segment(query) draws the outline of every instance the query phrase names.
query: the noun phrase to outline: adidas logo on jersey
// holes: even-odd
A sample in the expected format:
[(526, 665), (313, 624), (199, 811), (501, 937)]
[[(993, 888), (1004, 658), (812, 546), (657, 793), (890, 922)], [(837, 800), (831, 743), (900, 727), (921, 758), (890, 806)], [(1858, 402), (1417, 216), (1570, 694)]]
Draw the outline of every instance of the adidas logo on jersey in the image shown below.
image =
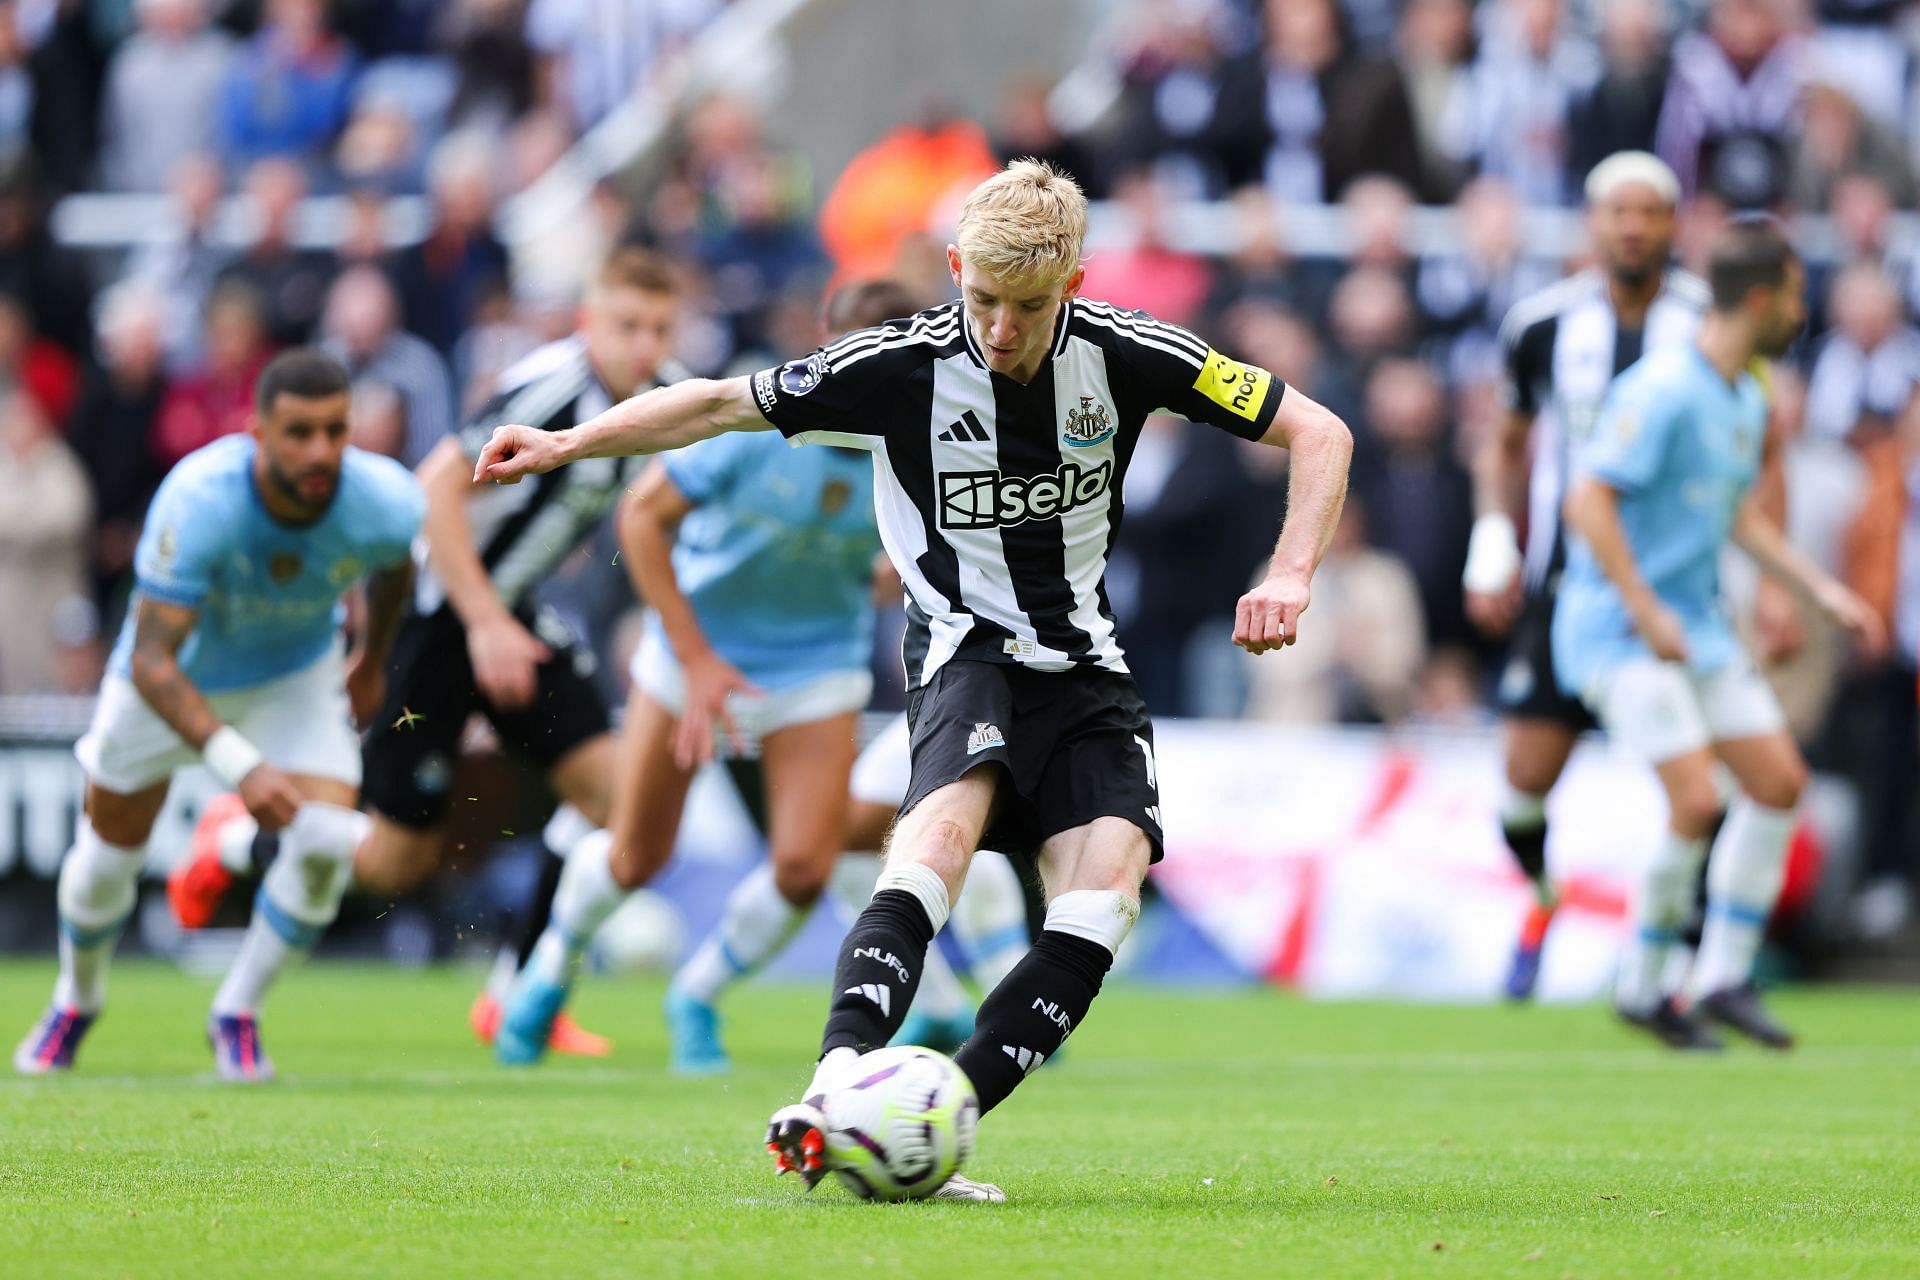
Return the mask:
[(951, 530), (990, 529), (1063, 516), (1107, 494), (1114, 466), (1109, 458), (1093, 468), (1083, 468), (1072, 462), (1063, 463), (1056, 473), (1036, 476), (1008, 476), (999, 471), (940, 472), (938, 478), (940, 527)]
[(965, 411), (961, 418), (939, 433), (936, 438), (944, 442), (967, 442), (984, 443), (990, 440), (989, 431), (972, 410)]
[(882, 985), (869, 983), (847, 988), (844, 994), (864, 997), (877, 1005), (883, 1016), (890, 1016), (890, 989)]
[(998, 727), (990, 723), (978, 722), (968, 736), (967, 754), (971, 756), (992, 748), (1004, 748), (1006, 744), (1004, 736)]
[(1001, 1050), (1019, 1066), (1024, 1076), (1030, 1074), (1035, 1069), (1044, 1064), (1047, 1055), (1029, 1049), (1003, 1045)]

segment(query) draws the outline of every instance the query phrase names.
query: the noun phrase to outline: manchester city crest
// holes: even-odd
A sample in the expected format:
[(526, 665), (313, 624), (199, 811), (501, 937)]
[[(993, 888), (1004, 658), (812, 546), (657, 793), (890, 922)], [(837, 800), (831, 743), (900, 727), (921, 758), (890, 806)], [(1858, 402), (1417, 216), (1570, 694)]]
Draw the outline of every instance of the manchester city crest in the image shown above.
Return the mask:
[(1081, 395), (1079, 399), (1079, 408), (1069, 411), (1064, 428), (1064, 440), (1069, 447), (1084, 448), (1099, 444), (1112, 437), (1115, 428), (1106, 407), (1090, 395)]

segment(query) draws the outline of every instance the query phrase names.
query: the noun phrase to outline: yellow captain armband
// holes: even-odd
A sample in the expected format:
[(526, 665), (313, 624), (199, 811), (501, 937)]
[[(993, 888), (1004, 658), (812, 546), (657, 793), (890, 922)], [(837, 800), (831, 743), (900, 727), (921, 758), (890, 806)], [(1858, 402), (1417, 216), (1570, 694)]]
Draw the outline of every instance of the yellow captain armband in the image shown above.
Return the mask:
[(1194, 384), (1194, 389), (1224, 408), (1250, 422), (1257, 421), (1272, 386), (1273, 378), (1269, 372), (1256, 366), (1238, 363), (1209, 348), (1207, 358)]

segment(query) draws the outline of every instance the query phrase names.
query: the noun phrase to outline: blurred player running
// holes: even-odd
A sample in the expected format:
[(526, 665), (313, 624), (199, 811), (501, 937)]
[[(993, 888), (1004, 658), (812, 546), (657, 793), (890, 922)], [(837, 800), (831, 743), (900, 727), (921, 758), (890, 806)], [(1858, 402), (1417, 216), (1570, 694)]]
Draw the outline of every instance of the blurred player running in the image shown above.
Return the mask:
[[(519, 1066), (539, 1058), (592, 934), (628, 893), (649, 881), (672, 854), (689, 785), (697, 768), (721, 753), (769, 842), (770, 858), (734, 887), (719, 923), (673, 979), (665, 1003), (674, 1070), (691, 1075), (728, 1070), (716, 1005), (725, 989), (775, 955), (797, 930), (828, 883), (844, 840), (858, 716), (870, 698), (874, 571), (879, 549), (868, 457), (846, 448), (810, 451), (796, 463), (777, 437), (738, 435), (691, 445), (652, 465), (620, 511), (621, 543), (638, 592), (653, 608), (633, 667), (634, 689), (622, 735), (622, 776), (610, 831), (577, 847), (553, 896), (550, 925), (512, 991), (495, 1048), (502, 1062)], [(912, 305), (900, 287), (878, 282), (844, 290), (829, 303), (828, 323), (836, 332), (877, 322)]]
[[(1645, 152), (1622, 152), (1597, 165), (1586, 182), (1590, 233), (1601, 263), (1518, 303), (1502, 325), (1509, 410), (1501, 430), (1490, 435), (1476, 460), (1476, 519), (1463, 576), (1468, 612), (1491, 635), (1511, 634), (1510, 656), (1497, 690), (1505, 730), (1506, 788), (1500, 812), (1503, 837), (1536, 894), (1515, 949), (1506, 985), (1511, 999), (1531, 997), (1558, 894), (1546, 868), (1547, 800), (1580, 734), (1595, 724), (1581, 701), (1561, 692), (1554, 674), (1549, 629), (1566, 553), (1560, 510), (1572, 459), (1587, 436), (1610, 381), (1644, 354), (1682, 345), (1692, 339), (1707, 298), (1703, 282), (1669, 265), (1679, 184), (1667, 165)], [(1517, 537), (1523, 512), (1528, 536), (1524, 556)]]
[[(1771, 690), (1740, 645), (1721, 598), (1717, 564), (1729, 539), (1875, 651), (1884, 644), (1883, 624), (1868, 605), (1790, 545), (1751, 492), (1766, 449), (1768, 409), (1756, 358), (1781, 355), (1804, 324), (1804, 271), (1780, 231), (1769, 221), (1745, 220), (1722, 231), (1708, 265), (1711, 305), (1695, 342), (1651, 353), (1617, 380), (1580, 458), (1565, 510), (1573, 541), (1552, 628), (1554, 664), (1563, 690), (1583, 696), (1616, 742), (1655, 767), (1670, 803), (1669, 829), (1636, 895), (1630, 939), (1615, 990), (1619, 1015), (1677, 1049), (1719, 1048), (1699, 1014), (1777, 1049), (1793, 1040), (1763, 1009), (1751, 980), (1752, 963), (1783, 881), (1786, 849), (1807, 771)], [(1693, 900), (1695, 881), (1720, 804), (1714, 761), (1729, 769), (1741, 790), (1709, 860), (1707, 925), (1682, 1000), (1665, 987), (1668, 954)]]
[[(380, 703), (386, 658), (403, 612), (410, 575), (408, 549), (422, 521), (424, 500), (414, 480), (398, 463), (348, 446), (348, 380), (343, 368), (319, 352), (297, 348), (274, 357), (260, 373), (249, 430), (198, 449), (173, 468), (155, 495), (136, 554), (134, 600), (101, 688), (92, 724), (75, 749), (88, 777), (86, 812), (58, 880), (60, 974), (49, 1010), (16, 1051), (14, 1066), (25, 1075), (67, 1070), (104, 1003), (107, 964), (133, 907), (150, 832), (176, 772), (200, 760), (229, 785), (260, 826), (280, 830), (286, 854), (262, 882), (238, 957), (214, 997), (207, 1032), (221, 1079), (256, 1082), (273, 1078), (256, 1017), (267, 991), (289, 962), (305, 954), (335, 917), (367, 820), (356, 808), (362, 765), (353, 723)], [(341, 653), (342, 594), (367, 577), (368, 615), (360, 645), (349, 658)]]
[[(609, 460), (511, 492), (472, 484), (472, 459), (498, 422), (532, 422), (549, 431), (570, 426), (637, 392), (687, 374), (670, 356), (677, 332), (679, 293), (666, 263), (646, 250), (625, 247), (608, 256), (591, 284), (578, 334), (535, 351), (507, 371), (495, 393), (460, 435), (443, 440), (418, 468), (428, 501), (416, 604), (395, 646), (387, 696), (363, 744), (370, 831), (353, 858), (355, 881), (365, 891), (395, 895), (413, 890), (438, 867), (462, 734), (472, 713), (484, 714), (510, 752), (538, 767), (566, 806), (546, 830), (550, 851), (559, 854), (608, 818), (615, 756), (607, 706), (593, 681), (593, 655), (577, 647), (563, 622), (532, 599), (546, 577), (591, 536), (645, 468), (642, 460)], [(272, 862), (278, 846), (231, 800), (210, 805), (195, 839), (195, 854), (171, 876), (168, 895), (183, 925), (194, 929), (208, 922), (232, 879)], [(606, 1042), (565, 1021), (554, 1032), (561, 1051), (604, 1055)], [(490, 1040), (498, 1017), (494, 996), (484, 991), (471, 1012), (475, 1033)], [(499, 967), (501, 989), (525, 955), (508, 950)], [(542, 862), (547, 885), (558, 881), (560, 856)], [(545, 923), (523, 930), (526, 949)]]
[[(874, 897), (842, 944), (820, 1061), (802, 1102), (775, 1112), (767, 1136), (779, 1169), (823, 1178), (821, 1098), (863, 1050), (887, 1044), (908, 1014), (927, 954), (981, 844), (1033, 854), (1049, 897), (1044, 928), (1030, 952), (982, 1002), (974, 1034), (954, 1057), (990, 1111), (1081, 1024), (1138, 913), (1141, 883), (1163, 851), (1151, 723), (1124, 659), (1102, 581), (1121, 518), (1123, 478), (1146, 416), (1162, 409), (1291, 451), (1290, 501), (1269, 576), (1239, 600), (1234, 640), (1257, 654), (1292, 641), (1344, 495), (1352, 439), (1340, 419), (1264, 371), (1223, 357), (1184, 329), (1078, 297), (1086, 202), (1073, 180), (1035, 161), (1017, 161), (968, 195), (948, 257), (960, 300), (842, 338), (807, 357), (742, 379), (697, 382), (636, 398), (565, 434), (502, 427), (482, 455), (475, 477), (510, 481), (582, 459), (668, 449), (731, 431), (778, 430), (795, 441), (872, 450), (881, 537), (911, 599), (905, 648), (914, 771)], [(1004, 1200), (999, 1189), (958, 1174), (935, 1193), (947, 1199)]]

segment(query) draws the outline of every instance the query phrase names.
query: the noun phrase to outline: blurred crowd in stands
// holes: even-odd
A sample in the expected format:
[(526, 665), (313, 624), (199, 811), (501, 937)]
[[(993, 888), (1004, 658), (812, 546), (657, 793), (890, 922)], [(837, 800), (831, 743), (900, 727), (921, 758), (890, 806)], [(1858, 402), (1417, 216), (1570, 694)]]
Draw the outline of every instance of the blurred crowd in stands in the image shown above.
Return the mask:
[[(279, 345), (318, 341), (352, 370), (356, 440), (414, 463), (522, 353), (569, 331), (586, 267), (629, 239), (664, 249), (683, 275), (682, 358), (700, 374), (744, 371), (814, 346), (822, 292), (836, 282), (892, 274), (935, 303), (951, 295), (942, 254), (956, 193), (1009, 156), (1038, 155), (1074, 172), (1126, 230), (1091, 258), (1086, 292), (1193, 327), (1226, 351), (1272, 368), (1345, 416), (1359, 438), (1352, 498), (1300, 645), (1279, 660), (1247, 661), (1227, 644), (1233, 601), (1270, 546), (1285, 488), (1284, 459), (1171, 419), (1150, 424), (1128, 478), (1125, 540), (1108, 585), (1131, 656), (1155, 713), (1444, 726), (1488, 723), (1501, 646), (1464, 617), (1459, 577), (1473, 515), (1469, 459), (1502, 410), (1499, 324), (1509, 305), (1580, 264), (1528, 237), (1526, 210), (1577, 207), (1585, 172), (1612, 151), (1642, 147), (1666, 158), (1685, 185), (1677, 257), (1692, 265), (1730, 210), (1773, 209), (1813, 245), (1813, 326), (1776, 378), (1795, 538), (1886, 611), (1899, 642), (1889, 663), (1868, 670), (1809, 618), (1763, 619), (1758, 633), (1816, 761), (1860, 780), (1879, 871), (1912, 857), (1920, 600), (1920, 245), (1915, 235), (1920, 4), (1855, 0), (1122, 0), (1065, 91), (1008, 63), (994, 114), (975, 122), (914, 105), (840, 173), (814, 173), (793, 145), (796, 122), (764, 119), (749, 97), (712, 92), (686, 107), (664, 172), (604, 180), (562, 232), (504, 243), (498, 212), (639, 88), (666, 82), (724, 0), (0, 0), (0, 693), (91, 690), (123, 604), (143, 510), (161, 475), (184, 454), (245, 424), (252, 375)], [(51, 234), (60, 198), (84, 192), (149, 194), (167, 211), (126, 251), (79, 250)], [(554, 588), (609, 643), (632, 599), (603, 554)], [(1196, 200), (1228, 210), (1236, 248), (1217, 258), (1183, 251), (1174, 220)], [(1289, 211), (1334, 204), (1352, 247), (1334, 257), (1295, 249)], [(1450, 206), (1460, 231), (1439, 253), (1414, 251), (1420, 206)], [(308, 195), (339, 196), (343, 220), (323, 248), (302, 222)], [(425, 197), (424, 235), (395, 237), (395, 200)], [(240, 235), (220, 234), (221, 209), (238, 196)]]

